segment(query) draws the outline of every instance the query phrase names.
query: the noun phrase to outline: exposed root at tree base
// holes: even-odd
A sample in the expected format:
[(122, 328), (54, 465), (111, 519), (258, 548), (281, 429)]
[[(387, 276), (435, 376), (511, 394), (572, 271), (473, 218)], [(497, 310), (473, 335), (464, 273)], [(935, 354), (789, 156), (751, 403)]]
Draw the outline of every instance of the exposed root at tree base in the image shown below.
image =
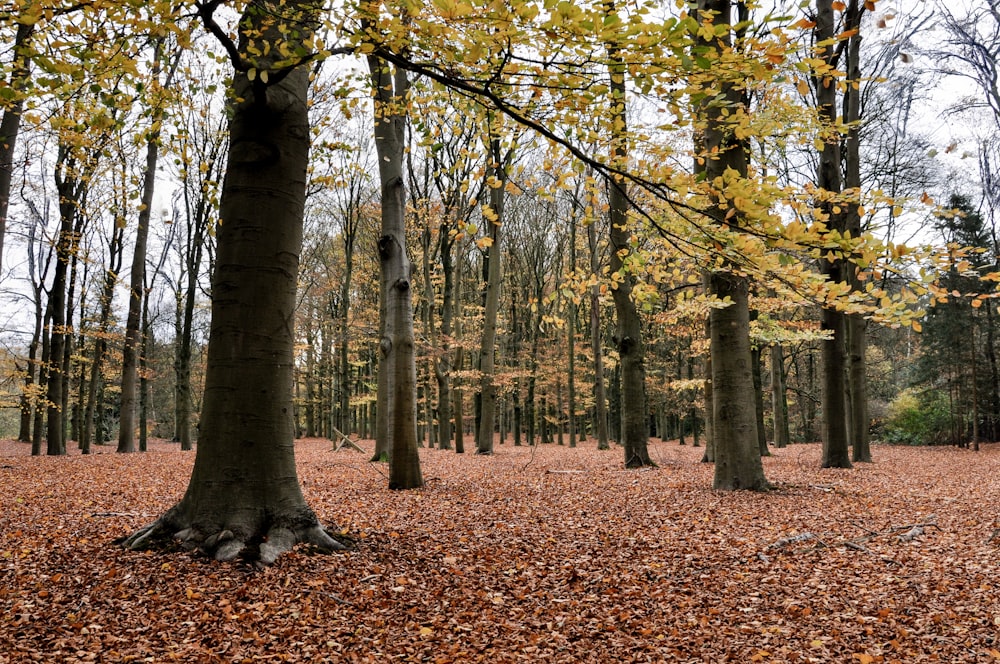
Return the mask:
[(341, 534), (332, 534), (318, 524), (295, 527), (276, 523), (263, 534), (245, 534), (239, 529), (223, 528), (207, 534), (193, 526), (176, 523), (169, 512), (157, 521), (140, 529), (131, 535), (115, 540), (116, 544), (135, 551), (152, 549), (161, 550), (173, 550), (179, 548), (186, 550), (197, 550), (219, 561), (230, 561), (240, 557), (262, 566), (272, 565), (281, 554), (291, 550), (297, 544), (306, 544), (312, 551), (325, 554), (354, 548), (355, 544), (351, 538)]

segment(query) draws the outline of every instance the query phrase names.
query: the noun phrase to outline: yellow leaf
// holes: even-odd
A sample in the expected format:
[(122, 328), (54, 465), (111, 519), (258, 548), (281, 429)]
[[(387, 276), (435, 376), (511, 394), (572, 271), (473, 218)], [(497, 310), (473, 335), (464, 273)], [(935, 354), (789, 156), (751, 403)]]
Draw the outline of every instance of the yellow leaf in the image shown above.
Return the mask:
[(917, 321), (912, 321), (911, 326), (914, 331), (918, 333), (922, 332), (922, 325)]
[(435, 631), (431, 628), (427, 627), (423, 627), (419, 630), (419, 634), (422, 636), (428, 636), (432, 635)]

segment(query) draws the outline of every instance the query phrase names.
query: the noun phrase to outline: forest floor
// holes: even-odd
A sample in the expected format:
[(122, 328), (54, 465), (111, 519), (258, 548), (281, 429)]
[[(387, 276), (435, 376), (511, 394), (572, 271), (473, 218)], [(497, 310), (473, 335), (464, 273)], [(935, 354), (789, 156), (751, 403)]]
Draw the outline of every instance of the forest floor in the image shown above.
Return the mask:
[(711, 467), (699, 462), (702, 450), (674, 442), (650, 444), (657, 469), (623, 470), (621, 448), (599, 453), (591, 441), (576, 448), (498, 446), (494, 457), (421, 449), (425, 489), (389, 492), (384, 464), (368, 464), (368, 454), (333, 450), (330, 441), (311, 439), (297, 443), (298, 468), (307, 498), (323, 522), (358, 539), (357, 550), (328, 556), (297, 549), (261, 572), (245, 562), (219, 564), (194, 553), (136, 553), (116, 548), (111, 541), (152, 521), (182, 496), (194, 456), (158, 440), (147, 454), (119, 455), (104, 447), (92, 456), (30, 458), (26, 445), (0, 441), (0, 662), (278, 662), (1000, 662), (1000, 443), (982, 449), (874, 447), (875, 462), (846, 470), (821, 470), (819, 445), (793, 445), (764, 460), (765, 472), (777, 490), (765, 493), (711, 491)]

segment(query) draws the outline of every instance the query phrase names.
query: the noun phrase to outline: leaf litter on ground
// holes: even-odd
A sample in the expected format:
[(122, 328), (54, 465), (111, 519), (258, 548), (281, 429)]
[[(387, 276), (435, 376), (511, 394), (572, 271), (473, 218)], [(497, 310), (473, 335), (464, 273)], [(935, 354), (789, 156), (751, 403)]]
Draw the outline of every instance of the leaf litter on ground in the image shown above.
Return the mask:
[(846, 470), (821, 470), (819, 445), (792, 445), (763, 460), (774, 491), (723, 493), (711, 490), (711, 466), (701, 463), (702, 449), (670, 442), (650, 442), (655, 470), (623, 470), (620, 448), (600, 453), (591, 440), (576, 447), (498, 445), (492, 457), (422, 449), (425, 488), (407, 492), (388, 491), (384, 464), (370, 464), (366, 453), (333, 450), (329, 440), (305, 439), (296, 444), (299, 473), (307, 499), (327, 527), (355, 539), (356, 549), (329, 557), (298, 548), (261, 572), (247, 563), (219, 564), (192, 552), (129, 552), (111, 543), (159, 515), (183, 495), (194, 455), (157, 440), (146, 454), (118, 455), (103, 447), (91, 456), (29, 457), (27, 445), (0, 442), (0, 475), (4, 495), (0, 527), (0, 662), (387, 662), (1000, 662), (1000, 444), (988, 444), (978, 453), (956, 448), (874, 447), (875, 462)]

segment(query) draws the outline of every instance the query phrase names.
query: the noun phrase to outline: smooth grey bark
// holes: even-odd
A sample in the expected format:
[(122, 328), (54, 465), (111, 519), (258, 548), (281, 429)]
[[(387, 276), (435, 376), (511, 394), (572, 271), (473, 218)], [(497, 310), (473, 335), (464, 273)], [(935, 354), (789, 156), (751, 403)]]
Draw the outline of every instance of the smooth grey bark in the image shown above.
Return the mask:
[[(301, 249), (310, 133), (307, 112), (308, 68), (301, 64), (264, 83), (258, 75), (252, 83), (239, 68), (234, 74), (229, 128), (231, 147), (221, 196), (217, 254), (212, 283), (212, 317), (200, 435), (192, 475), (183, 499), (153, 523), (122, 542), (131, 549), (142, 549), (163, 538), (176, 538), (189, 547), (198, 547), (219, 560), (230, 560), (245, 552), (265, 565), (298, 542), (308, 542), (327, 552), (344, 547), (324, 530), (301, 493), (295, 466), (293, 406), (294, 316), (299, 256)], [(284, 40), (275, 24), (288, 15), (303, 32), (319, 9), (309, 2), (263, 2), (249, 6), (242, 19), (239, 52), (245, 54), (247, 31), (259, 33), (257, 38), (276, 43)], [(203, 9), (203, 21), (212, 22), (211, 12)]]
[[(609, 263), (610, 273), (621, 277), (611, 290), (617, 317), (615, 339), (619, 356), (622, 384), (621, 397), (622, 443), (627, 469), (653, 465), (648, 453), (649, 417), (645, 380), (645, 348), (641, 320), (631, 293), (636, 278), (626, 271), (624, 259), (629, 251), (630, 233), (628, 227), (628, 213), (629, 205), (624, 179), (613, 179), (608, 181), (610, 254)], [(627, 163), (627, 136), (625, 67), (616, 49), (612, 46), (609, 51), (611, 102), (610, 122), (612, 135), (611, 162), (620, 167)]]
[(485, 220), (488, 226), (488, 234), (491, 241), (484, 258), (488, 263), (483, 332), (480, 349), (480, 374), (481, 414), (477, 439), (477, 454), (488, 455), (493, 453), (493, 442), (496, 425), (496, 412), (497, 392), (495, 382), (495, 361), (497, 326), (502, 269), (501, 232), (504, 216), (505, 190), (510, 153), (503, 155), (499, 138), (493, 137), (490, 141), (490, 172), (495, 181), (490, 188), (489, 194), (490, 206), (497, 218), (493, 220)]
[[(709, 316), (711, 365), (711, 387), (714, 418), (710, 442), (715, 463), (713, 488), (723, 490), (761, 490), (770, 487), (763, 472), (758, 443), (757, 420), (749, 328), (749, 282), (747, 277), (724, 266), (708, 275), (709, 293), (720, 300), (731, 299), (729, 306), (712, 308)], [(745, 92), (732, 81), (720, 83), (718, 95), (726, 104), (704, 101), (697, 106), (705, 127), (695, 142), (702, 159), (695, 166), (704, 173), (706, 182), (714, 182), (730, 169), (746, 178), (748, 170), (746, 143), (734, 135), (727, 121), (728, 109), (746, 105)], [(718, 25), (732, 26), (731, 3), (727, 0), (698, 0), (697, 7), (700, 16)], [(711, 193), (723, 224), (737, 231), (742, 220), (739, 211), (726, 198), (726, 192), (716, 190)], [(697, 42), (700, 47), (722, 51), (732, 47), (732, 28), (711, 39), (699, 36)], [(741, 16), (747, 9), (742, 1), (738, 5)]]
[(394, 489), (418, 488), (423, 485), (418, 453), (416, 421), (417, 403), (414, 328), (411, 279), (413, 270), (405, 248), (405, 189), (403, 172), (406, 146), (405, 129), (407, 120), (405, 107), (409, 85), (406, 71), (398, 68), (391, 72), (388, 63), (374, 56), (369, 56), (368, 61), (375, 101), (375, 127), (374, 132), (381, 187), (381, 236), (377, 242), (381, 269), (380, 293), (384, 299), (380, 309), (383, 315), (379, 373), (385, 384), (385, 400), (380, 403), (379, 420), (386, 423), (385, 435), (390, 467), (389, 488)]

